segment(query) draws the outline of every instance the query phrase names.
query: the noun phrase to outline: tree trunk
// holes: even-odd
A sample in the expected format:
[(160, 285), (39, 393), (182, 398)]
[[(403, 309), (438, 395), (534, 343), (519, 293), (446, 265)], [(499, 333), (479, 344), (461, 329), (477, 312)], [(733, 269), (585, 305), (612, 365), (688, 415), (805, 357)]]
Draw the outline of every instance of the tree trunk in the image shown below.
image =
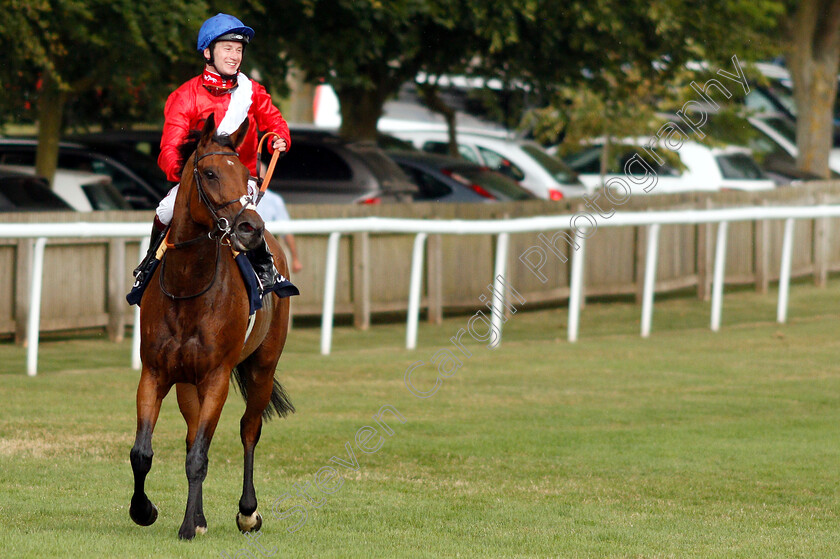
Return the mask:
[(293, 65), (290, 69), (287, 76), (287, 84), (289, 88), (289, 94), (288, 98), (282, 100), (283, 113), (284, 117), (288, 122), (305, 123), (310, 123), (314, 122), (314, 115), (313, 104), (316, 86), (306, 82), (304, 72), (297, 67)]
[(425, 105), (431, 110), (440, 114), (444, 117), (447, 125), (449, 154), (454, 157), (459, 157), (459, 153), (456, 135), (456, 114), (455, 110), (448, 106), (439, 95), (439, 90), (436, 84), (428, 83), (418, 84), (417, 88)]
[(336, 90), (340, 105), (340, 111), (342, 119), (339, 135), (344, 138), (349, 139), (376, 141), (377, 133), (377, 121), (382, 114), (385, 100), (391, 92), (387, 92), (379, 90), (370, 90), (359, 87), (344, 87)]
[(60, 90), (59, 85), (45, 72), (37, 104), (38, 116), (38, 146), (35, 165), (37, 174), (46, 178), (52, 186), (58, 160), (58, 145), (62, 130), (63, 113), (67, 98), (67, 93)]
[(796, 133), (798, 152), (797, 165), (800, 170), (825, 178), (829, 177), (828, 159), (833, 142), (833, 112), (837, 91), (838, 62), (840, 62), (840, 0), (803, 0), (797, 8), (790, 29), (790, 40), (789, 65), (793, 82), (793, 88), (797, 109)]
[(611, 135), (607, 134), (604, 138), (604, 142), (601, 155), (599, 172), (600, 176), (600, 187), (606, 188), (606, 175), (608, 171), (608, 166), (610, 154), (611, 142)]

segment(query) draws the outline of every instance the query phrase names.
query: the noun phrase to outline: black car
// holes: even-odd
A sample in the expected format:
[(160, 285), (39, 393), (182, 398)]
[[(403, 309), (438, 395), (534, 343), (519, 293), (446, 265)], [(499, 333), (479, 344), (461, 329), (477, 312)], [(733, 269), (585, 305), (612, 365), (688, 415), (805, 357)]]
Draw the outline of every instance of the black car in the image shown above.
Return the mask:
[(287, 203), (381, 203), (412, 201), (419, 193), (419, 189), (387, 155), (384, 151), (371, 142), (345, 141), (333, 132), (311, 129), (293, 129), (291, 131), (292, 143), (290, 151), (279, 159), (270, 183), (269, 188), (281, 194)]
[(73, 211), (70, 206), (50, 189), (49, 184), (45, 179), (31, 175), (4, 170), (0, 170), (0, 212), (56, 211)]
[[(114, 186), (129, 203), (133, 209), (143, 210), (155, 208), (171, 186), (154, 159), (135, 150), (114, 145), (109, 148), (87, 146), (79, 143), (61, 142), (59, 146), (58, 168), (63, 169), (93, 172), (110, 176)], [(2, 138), (0, 142), (0, 164), (34, 167), (38, 142), (33, 139), (24, 139)]]
[(433, 154), (414, 150), (408, 151), (389, 150), (388, 154), (413, 180), (420, 188), (420, 194), (414, 198), (419, 201), (476, 202), (483, 202), (536, 199), (536, 197), (513, 180), (488, 168), (463, 159)]
[(66, 141), (85, 145), (106, 153), (113, 153), (122, 154), (132, 150), (156, 161), (160, 153), (160, 146), (162, 135), (162, 130), (156, 130), (119, 130), (70, 135), (65, 137)]

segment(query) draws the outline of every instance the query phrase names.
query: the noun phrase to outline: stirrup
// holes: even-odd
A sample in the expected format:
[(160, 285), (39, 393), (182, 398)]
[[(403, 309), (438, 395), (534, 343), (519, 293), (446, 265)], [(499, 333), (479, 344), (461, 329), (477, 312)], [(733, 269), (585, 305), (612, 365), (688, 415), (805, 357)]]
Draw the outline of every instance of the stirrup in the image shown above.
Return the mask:
[(133, 275), (135, 279), (134, 285), (135, 287), (141, 285), (145, 280), (149, 273), (153, 273), (157, 265), (157, 261), (153, 253), (150, 253), (140, 264), (133, 272)]
[(136, 281), (135, 283), (142, 283), (145, 276), (145, 273), (151, 266), (152, 261), (155, 259), (155, 252), (149, 252), (140, 263), (133, 271), (132, 274)]
[(270, 273), (265, 273), (269, 271), (265, 269), (260, 270), (256, 273), (261, 295), (273, 290), (281, 280), (281, 276), (273, 265), (271, 267)]

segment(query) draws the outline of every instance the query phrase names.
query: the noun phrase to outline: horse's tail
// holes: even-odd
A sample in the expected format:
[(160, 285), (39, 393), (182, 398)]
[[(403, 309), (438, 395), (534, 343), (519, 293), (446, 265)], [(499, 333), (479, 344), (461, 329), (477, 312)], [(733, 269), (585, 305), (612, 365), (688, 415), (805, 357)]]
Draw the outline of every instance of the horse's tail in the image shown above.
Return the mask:
[[(296, 411), (287, 393), (278, 380), (274, 377), (272, 391), (269, 404), (262, 414), (264, 420), (270, 420), (273, 416), (284, 417)], [(235, 381), (235, 385), (246, 401), (248, 396), (246, 382), (242, 372), (239, 368), (234, 368), (232, 372), (232, 377)]]

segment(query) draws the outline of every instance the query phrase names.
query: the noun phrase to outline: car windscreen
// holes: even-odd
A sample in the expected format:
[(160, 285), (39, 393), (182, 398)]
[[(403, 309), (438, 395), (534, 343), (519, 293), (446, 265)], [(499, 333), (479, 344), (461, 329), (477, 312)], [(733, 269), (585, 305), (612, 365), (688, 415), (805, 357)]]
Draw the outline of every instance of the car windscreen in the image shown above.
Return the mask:
[(82, 188), (85, 194), (94, 210), (116, 210), (131, 209), (131, 207), (121, 195), (112, 183), (104, 181), (97, 181), (82, 185)]
[(395, 150), (404, 151), (420, 151), (409, 141), (404, 140), (388, 134), (378, 133), (377, 136), (377, 146), (387, 151)]
[[(158, 165), (155, 159), (142, 153), (128, 150), (123, 150), (116, 154), (114, 158), (133, 171), (154, 189), (157, 194), (165, 195), (171, 187), (171, 183), (167, 180), (166, 176)], [(116, 183), (117, 177), (115, 172), (109, 171), (107, 165), (103, 162), (94, 162), (93, 172), (110, 174)]]
[(441, 198), (452, 193), (452, 188), (431, 174), (420, 168), (415, 168), (408, 164), (402, 163), (398, 163), (401, 168), (419, 188), (420, 192), (415, 197), (416, 200), (431, 200)]
[(524, 144), (521, 149), (528, 154), (553, 176), (559, 182), (565, 184), (579, 184), (579, 180), (573, 170), (560, 160), (553, 157), (535, 145)]
[(402, 169), (379, 148), (371, 144), (358, 143), (356, 144), (348, 144), (348, 149), (361, 158), (369, 169), (386, 191), (418, 193), (418, 186), (412, 182)]
[(723, 178), (732, 179), (761, 180), (766, 178), (759, 166), (746, 154), (738, 153), (734, 154), (720, 155), (716, 157)]
[(336, 183), (346, 182), (352, 179), (353, 175), (351, 168), (334, 150), (327, 146), (301, 141), (297, 141), (293, 149), (278, 160), (272, 182), (277, 181), (281, 183), (285, 181), (332, 181)]
[(0, 211), (25, 211), (48, 210), (71, 210), (72, 208), (52, 191), (45, 182), (34, 177), (0, 177)]
[(64, 149), (59, 153), (58, 168), (85, 171), (110, 176), (115, 187), (132, 205), (136, 209), (150, 209), (156, 207), (171, 186), (164, 174), (153, 160), (139, 153), (127, 151), (121, 155), (114, 151), (108, 153), (71, 149)]
[[(768, 84), (755, 87), (759, 93), (762, 94), (788, 111), (795, 117), (797, 113), (797, 109), (796, 104), (791, 87), (787, 84), (780, 80), (768, 79)], [(756, 106), (748, 95), (746, 100), (747, 106), (753, 108)]]
[(600, 173), (602, 146), (592, 146), (566, 156), (565, 161), (570, 167), (578, 173), (585, 174), (595, 174)]
[(778, 117), (769, 117), (763, 119), (765, 123), (779, 133), (786, 139), (796, 145), (796, 134), (795, 125), (786, 119)]
[[(644, 148), (633, 146), (613, 146), (613, 155), (617, 169), (616, 174), (621, 173), (633, 175), (646, 175), (651, 168), (654, 173), (660, 176), (671, 176), (676, 177), (681, 175), (681, 169), (685, 168), (676, 152), (668, 149), (664, 149), (648, 151)], [(637, 164), (640, 159), (645, 165)], [(659, 160), (654, 159), (654, 154)]]
[[(684, 167), (675, 153), (669, 150), (660, 150), (656, 152), (662, 163), (653, 159), (648, 151), (640, 147), (611, 144), (608, 151), (609, 155), (606, 170), (606, 174), (624, 174), (627, 163), (634, 159), (641, 159), (646, 165), (655, 170), (657, 175), (664, 176), (679, 176)], [(600, 174), (603, 145), (598, 144), (566, 157), (566, 162), (577, 172), (583, 174)], [(644, 168), (636, 165), (630, 169), (631, 173)]]
[(536, 198), (535, 196), (521, 186), (515, 181), (499, 173), (483, 167), (470, 166), (452, 168), (451, 171), (463, 176), (470, 181), (479, 185), (492, 193), (498, 193), (512, 200), (523, 200)]

